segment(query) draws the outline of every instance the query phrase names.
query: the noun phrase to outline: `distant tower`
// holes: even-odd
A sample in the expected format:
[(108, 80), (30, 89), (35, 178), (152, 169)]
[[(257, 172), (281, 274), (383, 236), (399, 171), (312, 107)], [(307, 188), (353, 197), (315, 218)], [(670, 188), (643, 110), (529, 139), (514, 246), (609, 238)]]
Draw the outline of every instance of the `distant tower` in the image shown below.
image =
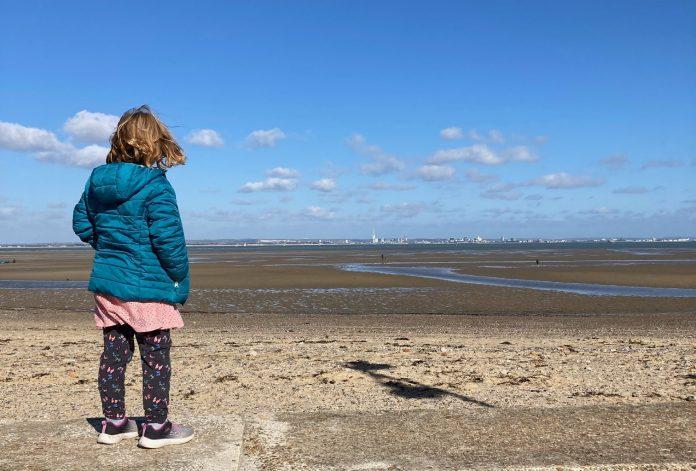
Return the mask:
[(378, 243), (378, 239), (374, 228), (373, 227), (372, 236), (372, 242), (373, 244), (377, 244)]

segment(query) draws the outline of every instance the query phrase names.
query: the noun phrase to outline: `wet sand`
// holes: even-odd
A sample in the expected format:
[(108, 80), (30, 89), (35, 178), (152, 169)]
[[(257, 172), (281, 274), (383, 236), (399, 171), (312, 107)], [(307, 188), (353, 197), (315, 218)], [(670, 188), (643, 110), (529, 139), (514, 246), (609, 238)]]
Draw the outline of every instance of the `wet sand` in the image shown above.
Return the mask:
[[(685, 298), (589, 297), (566, 293), (472, 285), (415, 277), (341, 271), (340, 265), (352, 263), (377, 263), (380, 253), (385, 253), (389, 265), (413, 265), (450, 267), (464, 273), (544, 280), (664, 287), (696, 288), (696, 250), (676, 250), (640, 255), (603, 249), (589, 250), (446, 252), (418, 252), (404, 248), (380, 250), (362, 248), (324, 251), (300, 249), (276, 251), (256, 249), (247, 251), (191, 250), (192, 292), (184, 310), (189, 312), (390, 314), (397, 313), (432, 314), (502, 314), (519, 315), (690, 312), (696, 311), (696, 300)], [(91, 260), (91, 250), (76, 250), (11, 252), (19, 263), (0, 266), (0, 280), (88, 280)], [(1, 290), (0, 308), (51, 308), (63, 310), (89, 310), (92, 303), (91, 294), (79, 289), (47, 290), (9, 290)], [(551, 261), (583, 265), (571, 268), (546, 266)], [(639, 259), (651, 262), (644, 265), (611, 265), (617, 261), (633, 263)], [(525, 267), (539, 257), (544, 260), (541, 268)], [(517, 267), (511, 269), (485, 268), (494, 264)], [(652, 263), (657, 259), (679, 263)]]

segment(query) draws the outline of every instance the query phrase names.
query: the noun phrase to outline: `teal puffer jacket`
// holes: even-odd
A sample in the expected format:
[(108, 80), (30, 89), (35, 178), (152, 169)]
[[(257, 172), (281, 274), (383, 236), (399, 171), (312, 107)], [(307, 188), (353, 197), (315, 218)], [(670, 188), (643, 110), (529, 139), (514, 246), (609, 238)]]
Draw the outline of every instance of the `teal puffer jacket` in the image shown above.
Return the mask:
[(186, 302), (189, 290), (189, 265), (183, 230), (174, 190), (162, 170), (129, 163), (110, 163), (94, 169), (86, 185), (85, 190), (73, 213), (73, 229), (81, 240), (90, 244), (96, 251), (89, 286), (90, 291), (114, 296), (126, 301), (159, 301), (173, 304)]

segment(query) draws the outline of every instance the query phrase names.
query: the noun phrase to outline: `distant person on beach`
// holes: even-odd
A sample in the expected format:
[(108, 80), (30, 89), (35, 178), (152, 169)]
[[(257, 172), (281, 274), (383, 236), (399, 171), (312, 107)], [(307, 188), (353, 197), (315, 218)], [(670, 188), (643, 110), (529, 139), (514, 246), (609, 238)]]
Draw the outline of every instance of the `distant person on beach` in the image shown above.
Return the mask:
[(98, 374), (98, 385), (104, 416), (98, 443), (115, 444), (126, 438), (135, 438), (139, 436), (137, 424), (125, 414), (125, 368), (132, 358), (137, 340), (141, 357), (145, 422), (138, 442), (141, 447), (152, 448), (186, 443), (195, 436), (192, 428), (171, 422), (168, 417), (169, 394), (171, 373), (170, 354), (171, 340), (170, 329), (183, 327), (183, 321), (176, 305), (185, 303), (189, 290), (189, 266), (187, 250), (175, 193), (166, 176), (166, 169), (185, 162), (185, 156), (167, 128), (146, 105), (125, 112), (111, 138), (111, 147), (104, 164), (93, 170), (73, 214), (73, 229), (82, 241), (90, 244), (96, 251), (88, 289), (93, 292), (96, 305), (94, 317), (97, 327), (103, 329), (104, 346)]

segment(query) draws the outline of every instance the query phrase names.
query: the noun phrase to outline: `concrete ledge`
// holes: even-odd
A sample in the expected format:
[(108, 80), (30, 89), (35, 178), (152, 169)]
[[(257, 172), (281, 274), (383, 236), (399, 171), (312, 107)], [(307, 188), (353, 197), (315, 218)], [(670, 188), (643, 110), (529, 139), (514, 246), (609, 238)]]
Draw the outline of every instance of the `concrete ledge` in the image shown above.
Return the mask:
[(125, 440), (117, 445), (108, 446), (95, 443), (98, 433), (94, 428), (99, 426), (100, 419), (80, 419), (58, 422), (52, 421), (4, 423), (0, 425), (0, 469), (53, 470), (119, 469), (138, 470), (164, 469), (169, 470), (237, 470), (244, 426), (242, 419), (236, 415), (183, 418), (182, 422), (195, 427), (197, 436), (189, 444), (167, 447), (155, 451), (137, 448), (137, 439)]
[(242, 470), (268, 469), (375, 470), (552, 469), (628, 470), (639, 469), (696, 469), (696, 407), (687, 402), (641, 406), (627, 405), (524, 409), (506, 408), (475, 408), (457, 411), (429, 410), (374, 413), (308, 413), (282, 414), (246, 423), (244, 455), (240, 466)]

